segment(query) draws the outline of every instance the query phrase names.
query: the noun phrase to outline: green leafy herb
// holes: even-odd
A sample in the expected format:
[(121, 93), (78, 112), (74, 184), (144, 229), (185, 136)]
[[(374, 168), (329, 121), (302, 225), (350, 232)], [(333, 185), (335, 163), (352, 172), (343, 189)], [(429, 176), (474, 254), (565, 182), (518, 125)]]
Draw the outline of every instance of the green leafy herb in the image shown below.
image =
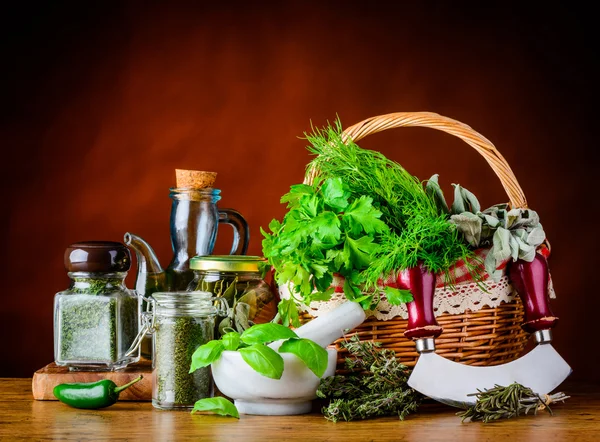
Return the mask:
[(250, 345), (255, 344), (259, 344), (276, 341), (277, 340), (297, 337), (296, 333), (292, 330), (282, 325), (271, 323), (265, 323), (252, 326), (252, 327), (244, 331), (241, 335), (241, 340), (245, 343)]
[(299, 338), (291, 338), (284, 342), (279, 349), (279, 353), (291, 353), (295, 355), (304, 362), (309, 369), (319, 378), (323, 376), (327, 368), (328, 362), (328, 355), (325, 349), (311, 340)]
[(329, 404), (321, 410), (325, 418), (335, 422), (342, 420), (347, 421), (371, 418), (381, 416), (396, 415), (402, 420), (410, 413), (416, 411), (422, 399), (418, 393), (406, 384), (411, 371), (396, 359), (394, 351), (380, 348), (381, 344), (369, 341), (361, 342), (357, 336), (354, 336), (342, 344), (350, 353), (351, 357), (346, 359), (346, 367), (352, 374), (327, 377), (321, 380), (317, 393), (318, 397), (330, 400)]
[(282, 357), (274, 350), (262, 344), (254, 344), (248, 347), (242, 348), (239, 351), (244, 361), (260, 374), (269, 378), (276, 379), (280, 379), (283, 373), (284, 367), (284, 362)]
[(212, 412), (219, 415), (225, 416), (229, 416), (234, 417), (239, 419), (239, 413), (235, 405), (225, 398), (223, 397), (213, 397), (211, 398), (206, 398), (199, 400), (194, 404), (194, 409), (190, 412), (193, 413), (199, 411), (207, 411)]
[(225, 350), (236, 351), (240, 345), (241, 341), (240, 334), (234, 331), (235, 332), (229, 332), (223, 335), (221, 340)]
[[(345, 278), (344, 291), (347, 298), (360, 303), (365, 308), (373, 308), (378, 301), (381, 279), (397, 271), (416, 266), (420, 262), (432, 272), (446, 271), (459, 259), (463, 259), (473, 254), (455, 225), (449, 222), (448, 208), (435, 188), (436, 180), (426, 190), (420, 182), (397, 163), (389, 160), (380, 153), (364, 149), (342, 136), (341, 125), (337, 120), (335, 127), (328, 127), (306, 135), (310, 152), (317, 155), (309, 166), (321, 172), (313, 185), (300, 184), (291, 186), (290, 191), (280, 199), (282, 203), (287, 203), (288, 210), (282, 222), (274, 220), (269, 224), (270, 233), (263, 231), (263, 253), (275, 269), (277, 282), (281, 285), (288, 284), (294, 300), (308, 305), (315, 300), (328, 300), (332, 293), (329, 288), (334, 274), (338, 273)], [(288, 301), (278, 310), (284, 324), (294, 323), (297, 313)], [(408, 297), (393, 293), (389, 303), (404, 302)]]
[(409, 290), (399, 289), (389, 286), (388, 286), (383, 289), (386, 297), (391, 304), (396, 304), (412, 302), (413, 298), (411, 293)]
[(206, 367), (215, 361), (219, 359), (223, 351), (225, 351), (225, 347), (224, 342), (218, 340), (214, 340), (206, 343), (207, 344), (202, 345), (195, 350), (192, 356), (191, 363), (190, 374), (200, 368)]
[(283, 339), (278, 351), (282, 353), (292, 353), (302, 360), (309, 369), (319, 377), (323, 375), (327, 367), (328, 361), (327, 352), (320, 346), (309, 339), (299, 338), (293, 330), (278, 324), (267, 323), (252, 326), (241, 334), (235, 331), (230, 331), (223, 335), (220, 340), (213, 340), (197, 348), (191, 359), (190, 373), (194, 372), (199, 369), (204, 369), (220, 358), (224, 350), (239, 351), (243, 360), (257, 372), (264, 376), (275, 379), (280, 379), (284, 369), (284, 362), (279, 353), (265, 344)]
[(475, 421), (480, 420), (485, 423), (500, 419), (507, 419), (517, 417), (522, 414), (528, 414), (532, 411), (534, 415), (541, 410), (546, 410), (551, 414), (553, 414), (548, 404), (555, 402), (562, 402), (570, 397), (562, 393), (557, 393), (543, 398), (536, 394), (530, 389), (518, 383), (514, 383), (506, 387), (497, 385), (491, 389), (477, 392), (469, 395), (478, 397), (476, 403), (465, 411), (457, 413), (463, 421)]

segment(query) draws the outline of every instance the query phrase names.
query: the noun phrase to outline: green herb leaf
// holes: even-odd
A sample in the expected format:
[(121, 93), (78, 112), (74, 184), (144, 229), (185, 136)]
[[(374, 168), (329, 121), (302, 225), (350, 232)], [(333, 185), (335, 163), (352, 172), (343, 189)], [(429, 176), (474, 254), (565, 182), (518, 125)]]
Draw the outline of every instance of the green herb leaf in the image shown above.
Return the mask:
[(352, 268), (352, 264), (355, 264), (355, 268), (361, 269), (368, 267), (372, 260), (374, 253), (378, 250), (379, 246), (373, 242), (373, 238), (368, 236), (364, 236), (356, 240), (349, 237), (346, 240), (344, 248), (344, 253), (352, 259), (352, 263), (348, 263), (347, 268)]
[(299, 327), (300, 325), (298, 309), (293, 299), (282, 299), (278, 305), (278, 312), (282, 320), (282, 324), (287, 327), (288, 326)]
[(326, 350), (312, 340), (301, 338), (290, 338), (282, 344), (278, 351), (281, 353), (291, 353), (295, 355), (304, 362), (307, 367), (318, 377), (321, 378), (324, 374), (327, 368), (328, 362), (328, 354)]
[(223, 416), (229, 416), (234, 417), (239, 419), (239, 413), (235, 405), (225, 398), (223, 397), (213, 397), (211, 398), (206, 398), (199, 400), (194, 404), (194, 409), (190, 412), (193, 413), (199, 411), (208, 411)]
[(408, 303), (414, 300), (410, 290), (400, 289), (388, 286), (386, 286), (383, 290), (389, 303), (392, 305), (399, 305), (403, 303)]
[(221, 340), (226, 350), (234, 351), (237, 350), (241, 342), (240, 335), (238, 332), (229, 332), (222, 336)]
[(367, 235), (389, 230), (388, 226), (378, 218), (383, 214), (372, 206), (373, 198), (363, 195), (354, 201), (343, 214), (343, 220), (348, 223), (349, 231), (355, 236), (359, 235), (363, 230)]
[(288, 208), (295, 208), (299, 206), (300, 201), (303, 196), (308, 195), (314, 195), (315, 191), (313, 187), (308, 185), (302, 184), (291, 185), (289, 192), (281, 197), (280, 202), (283, 203), (288, 203)]
[(325, 204), (338, 212), (343, 211), (349, 204), (348, 200), (350, 193), (347, 188), (347, 187), (340, 177), (328, 179), (324, 182), (321, 189), (323, 193)]
[(248, 347), (240, 349), (239, 351), (244, 361), (258, 373), (269, 378), (276, 379), (280, 379), (283, 373), (284, 367), (284, 362), (282, 357), (274, 350), (262, 344), (254, 344)]
[(262, 324), (258, 324), (251, 327), (244, 331), (241, 336), (241, 340), (247, 344), (259, 344), (276, 341), (281, 339), (285, 339), (297, 336), (295, 332), (287, 327), (279, 324), (269, 323)]
[(439, 174), (434, 174), (427, 182), (425, 190), (428, 195), (434, 200), (437, 207), (440, 212), (445, 213), (449, 213), (449, 209), (445, 200), (443, 192), (438, 182)]
[(219, 340), (213, 340), (201, 346), (196, 349), (192, 356), (192, 361), (189, 373), (191, 373), (200, 368), (207, 367), (213, 362), (219, 359), (222, 353), (225, 349), (224, 343)]

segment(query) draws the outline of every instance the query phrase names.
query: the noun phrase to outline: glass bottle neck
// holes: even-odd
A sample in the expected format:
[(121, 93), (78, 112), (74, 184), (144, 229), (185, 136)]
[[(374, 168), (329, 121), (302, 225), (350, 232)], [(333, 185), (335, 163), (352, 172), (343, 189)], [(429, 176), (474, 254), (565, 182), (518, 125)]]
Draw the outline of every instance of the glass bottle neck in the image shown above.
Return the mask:
[(170, 223), (171, 239), (174, 256), (169, 269), (181, 272), (189, 270), (189, 259), (194, 256), (211, 254), (216, 238), (219, 215), (216, 204), (220, 199), (220, 189), (204, 189), (176, 188), (171, 190), (170, 196), (172, 200)]

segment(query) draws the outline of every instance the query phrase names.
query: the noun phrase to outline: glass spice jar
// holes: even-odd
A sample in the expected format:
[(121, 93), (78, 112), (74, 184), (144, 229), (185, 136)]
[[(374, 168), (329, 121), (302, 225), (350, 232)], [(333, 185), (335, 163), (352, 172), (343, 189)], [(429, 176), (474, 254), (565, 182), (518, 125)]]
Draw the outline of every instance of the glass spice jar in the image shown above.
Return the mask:
[(143, 313), (147, 331), (153, 334), (153, 384), (152, 403), (154, 407), (165, 410), (184, 409), (192, 408), (196, 401), (213, 395), (213, 384), (209, 366), (190, 372), (192, 356), (198, 347), (214, 339), (215, 320), (217, 313), (226, 314), (227, 306), (223, 301), (219, 309), (214, 306), (212, 294), (207, 292), (155, 292), (149, 300), (151, 311)]
[(266, 259), (258, 256), (234, 255), (211, 255), (209, 256), (196, 256), (190, 260), (190, 267), (194, 272), (194, 280), (188, 285), (188, 290), (209, 291), (216, 297), (225, 299), (230, 307), (228, 317), (219, 317), (216, 332), (217, 336), (224, 334), (229, 327), (241, 333), (245, 329), (255, 323), (263, 323), (271, 321), (277, 313), (278, 298), (265, 279), (270, 268)]
[(124, 281), (131, 264), (130, 252), (124, 244), (116, 242), (100, 241), (72, 243), (66, 250), (64, 256), (65, 267), (71, 280), (70, 288), (56, 294), (54, 300), (54, 343), (55, 363), (60, 366), (68, 366), (70, 370), (107, 371), (120, 369), (139, 360), (139, 352), (129, 352), (139, 329), (139, 300), (135, 293), (125, 288)]

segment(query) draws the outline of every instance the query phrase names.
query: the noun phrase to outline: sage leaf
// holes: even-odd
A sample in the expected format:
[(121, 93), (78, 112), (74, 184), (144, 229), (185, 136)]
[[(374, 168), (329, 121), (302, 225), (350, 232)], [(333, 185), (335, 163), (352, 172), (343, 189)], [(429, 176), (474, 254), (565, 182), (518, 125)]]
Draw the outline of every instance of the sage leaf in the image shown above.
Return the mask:
[(463, 213), (451, 216), (450, 222), (456, 225), (458, 229), (464, 236), (467, 241), (471, 246), (476, 247), (480, 244), (482, 229), (482, 219), (478, 216), (469, 212), (463, 212)]
[(433, 199), (437, 207), (440, 212), (448, 214), (450, 211), (448, 207), (442, 190), (438, 182), (439, 174), (434, 174), (427, 182), (425, 189), (427, 194)]
[(502, 271), (496, 269), (496, 261), (494, 257), (494, 246), (492, 246), (484, 261), (484, 264), (486, 271), (492, 280), (496, 282), (499, 282), (502, 276)]
[(285, 339), (293, 337), (297, 337), (296, 333), (292, 330), (280, 324), (268, 323), (263, 324), (258, 324), (251, 327), (244, 331), (241, 336), (241, 340), (247, 344), (251, 345), (256, 344), (261, 344), (271, 342), (282, 339)]
[(516, 227), (521, 219), (522, 211), (521, 209), (511, 209), (507, 214), (507, 228), (511, 228)]
[(279, 353), (289, 353), (293, 354), (303, 361), (308, 368), (318, 377), (321, 378), (324, 374), (327, 368), (328, 362), (328, 355), (326, 350), (315, 342), (308, 339), (300, 338), (290, 338), (284, 342), (279, 349)]
[(218, 415), (225, 416), (229, 416), (234, 417), (239, 419), (239, 413), (235, 405), (225, 398), (220, 396), (218, 397), (206, 398), (198, 400), (194, 405), (194, 407), (191, 412), (192, 413), (199, 411), (207, 411), (212, 412)]
[(235, 306), (234, 312), (234, 321), (236, 329), (237, 330), (242, 332), (250, 328), (253, 324), (249, 319), (250, 312), (251, 308), (247, 303), (237, 302)]
[(525, 261), (530, 262), (534, 261), (536, 251), (534, 246), (528, 244), (520, 238), (518, 236), (516, 239), (519, 245), (519, 258)]
[(506, 229), (502, 228), (498, 228), (495, 233), (493, 237), (493, 256), (495, 260), (497, 270), (503, 269), (506, 265), (510, 257), (511, 257), (510, 240), (511, 233)]
[[(246, 363), (258, 373), (266, 377), (274, 379), (280, 379), (283, 373), (284, 367), (284, 362), (282, 357), (274, 350), (262, 344), (254, 344), (250, 346), (240, 349), (239, 352)], [(268, 324), (260, 324), (264, 326)], [(269, 324), (273, 326), (277, 324)]]
[(527, 237), (527, 243), (532, 246), (536, 247), (540, 245), (545, 241), (546, 235), (541, 225), (538, 225), (538, 226), (532, 229), (529, 233)]
[(238, 332), (230, 332), (225, 334), (224, 334), (221, 339), (223, 343), (225, 350), (228, 350), (233, 351), (237, 350), (241, 342), (240, 335)]
[(478, 200), (474, 194), (461, 186), (457, 184), (453, 184), (455, 191), (455, 198), (454, 202), (452, 206), (452, 213), (459, 214), (465, 212), (470, 212), (476, 214), (481, 210), (480, 204)]
[(407, 303), (413, 301), (413, 297), (410, 290), (399, 289), (394, 287), (386, 286), (383, 291), (385, 293), (387, 301), (392, 305), (399, 305), (403, 303)]
[(509, 243), (511, 251), (511, 257), (513, 261), (513, 262), (517, 260), (519, 255), (519, 252), (520, 248), (519, 243), (512, 233), (509, 238)]
[(189, 374), (200, 368), (206, 367), (220, 358), (222, 353), (225, 349), (223, 342), (219, 340), (212, 340), (207, 343), (202, 345), (196, 349), (192, 356), (192, 360)]

